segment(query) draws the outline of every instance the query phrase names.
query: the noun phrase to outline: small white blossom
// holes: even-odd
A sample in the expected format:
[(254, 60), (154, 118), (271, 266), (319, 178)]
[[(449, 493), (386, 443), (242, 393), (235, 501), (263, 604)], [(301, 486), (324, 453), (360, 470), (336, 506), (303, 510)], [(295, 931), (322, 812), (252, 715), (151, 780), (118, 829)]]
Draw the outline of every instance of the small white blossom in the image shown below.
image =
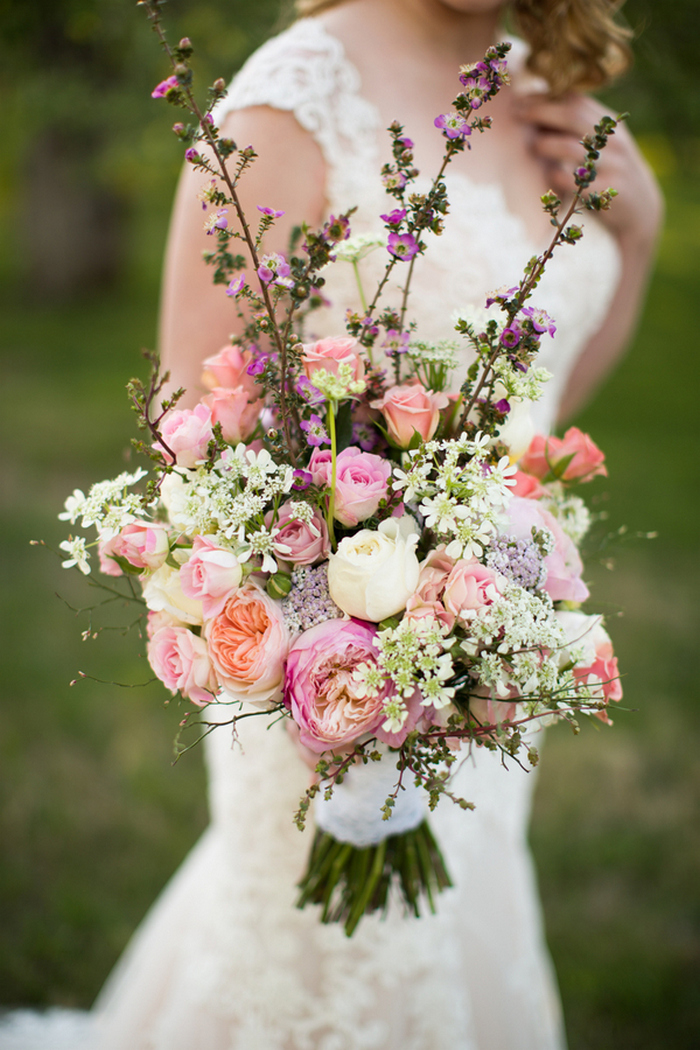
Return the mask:
[(86, 575), (91, 573), (91, 568), (88, 562), (90, 555), (86, 548), (86, 540), (82, 537), (70, 538), (60, 543), (59, 548), (67, 552), (70, 558), (63, 560), (62, 564), (63, 568), (69, 568), (77, 565), (81, 572)]

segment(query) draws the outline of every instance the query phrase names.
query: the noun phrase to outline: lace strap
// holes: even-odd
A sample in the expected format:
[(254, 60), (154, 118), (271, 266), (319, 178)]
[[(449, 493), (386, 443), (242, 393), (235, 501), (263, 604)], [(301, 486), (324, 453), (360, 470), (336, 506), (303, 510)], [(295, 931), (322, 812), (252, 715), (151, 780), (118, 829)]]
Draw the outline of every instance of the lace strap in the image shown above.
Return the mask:
[(251, 56), (233, 80), (216, 113), (217, 120), (234, 110), (263, 105), (293, 113), (300, 125), (311, 134), (321, 149), (329, 170), (329, 179), (340, 172), (343, 166), (372, 163), (376, 155), (376, 137), (379, 121), (376, 109), (360, 95), (361, 81), (358, 71), (346, 58), (342, 44), (325, 30), (317, 19), (301, 19), (278, 36), (270, 40)]

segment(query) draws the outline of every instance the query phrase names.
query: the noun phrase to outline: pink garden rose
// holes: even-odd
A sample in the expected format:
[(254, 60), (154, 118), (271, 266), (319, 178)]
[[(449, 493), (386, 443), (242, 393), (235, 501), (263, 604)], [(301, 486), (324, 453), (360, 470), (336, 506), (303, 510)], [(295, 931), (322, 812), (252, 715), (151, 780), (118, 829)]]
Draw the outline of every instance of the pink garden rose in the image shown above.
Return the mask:
[(147, 614), (146, 625), (147, 637), (150, 641), (161, 627), (183, 626), (182, 622), (178, 620), (165, 611), (155, 611), (149, 610)]
[(406, 607), (406, 616), (413, 619), (428, 617), (432, 615), (451, 630), (454, 624), (455, 617), (453, 613), (447, 611), (440, 600), (447, 580), (454, 566), (454, 560), (445, 553), (445, 544), (441, 544), (429, 552), (426, 558), (421, 565), (418, 583), (415, 593), (409, 598)]
[[(549, 437), (539, 434), (534, 437), (527, 451), (520, 461), (520, 468), (530, 474), (542, 479), (553, 473), (565, 481), (589, 481), (597, 475), (607, 476), (607, 471), (604, 465), (604, 455), (587, 434), (573, 426), (565, 434), (563, 438)], [(570, 456), (571, 460), (560, 475), (561, 463)]]
[(204, 360), (201, 380), (204, 385), (211, 390), (218, 388), (235, 389), (241, 386), (247, 390), (251, 401), (259, 399), (263, 396), (263, 389), (247, 370), (253, 359), (250, 350), (242, 350), (240, 346), (233, 344), (224, 347), (216, 354)]
[(217, 684), (204, 640), (185, 627), (175, 626), (163, 626), (156, 631), (148, 642), (147, 651), (148, 659), (155, 674), (174, 695), (177, 691), (201, 707), (212, 701), (217, 688)]
[(116, 576), (121, 575), (122, 571), (117, 562), (113, 560), (114, 556), (123, 558), (137, 569), (156, 571), (165, 562), (169, 551), (169, 541), (166, 527), (158, 523), (138, 520), (123, 527), (117, 535), (99, 543), (98, 547), (101, 570), (109, 575)]
[(417, 432), (423, 441), (429, 440), (435, 434), (440, 418), (440, 410), (446, 407), (449, 400), (446, 394), (429, 391), (418, 381), (411, 384), (390, 387), (381, 400), (372, 402), (372, 407), (378, 409), (383, 413), (387, 426), (390, 439), (401, 448), (409, 448)]
[[(165, 419), (161, 428), (163, 440), (175, 455), (177, 465), (188, 468), (195, 468), (197, 462), (206, 458), (208, 444), (213, 439), (211, 411), (208, 406), (200, 402), (194, 410), (185, 409), (172, 411)], [(154, 447), (163, 452), (170, 463), (171, 459), (160, 442), (156, 442)]]
[(210, 656), (220, 683), (231, 696), (258, 706), (265, 707), (280, 698), (286, 658), (290, 640), (288, 630), (284, 623), (280, 606), (255, 584), (249, 581), (228, 599), (221, 613), (207, 623), (205, 632)]
[(535, 500), (514, 496), (506, 508), (508, 523), (501, 529), (501, 534), (513, 537), (520, 540), (532, 540), (532, 527), (538, 530), (547, 529), (552, 533), (555, 545), (554, 550), (543, 559), (547, 574), (544, 589), (554, 601), (584, 602), (589, 596), (589, 591), (582, 579), (583, 565), (574, 543), (563, 531), (554, 516)]
[[(595, 696), (607, 703), (611, 701), (617, 702), (622, 699), (623, 693), (619, 675), (618, 661), (614, 654), (611, 640), (603, 626), (601, 617), (588, 615), (575, 611), (557, 611), (557, 619), (563, 628), (566, 637), (567, 647), (562, 654), (563, 662), (569, 659), (568, 648), (583, 648), (584, 652), (581, 660), (573, 669), (574, 676), (581, 682), (589, 687)], [(605, 723), (612, 724), (606, 708), (594, 713)]]
[(188, 561), (182, 565), (179, 571), (182, 590), (186, 597), (201, 600), (204, 619), (209, 619), (219, 614), (234, 590), (238, 587), (241, 581), (242, 571), (239, 561), (231, 551), (216, 545), (209, 537), (196, 536), (193, 543), (192, 553)]
[[(380, 502), (387, 494), (387, 486), (391, 473), (391, 462), (379, 456), (361, 450), (353, 445), (342, 451), (337, 457), (336, 472), (335, 518), (345, 526), (353, 526), (370, 517), (376, 512)], [(329, 488), (331, 481), (331, 450), (315, 449), (311, 457), (309, 468), (314, 484)]]
[(247, 441), (255, 431), (263, 404), (262, 400), (251, 400), (251, 392), (247, 386), (241, 385), (234, 388), (215, 387), (209, 395), (204, 398), (204, 403), (211, 409), (211, 425), (220, 423), (224, 440), (233, 445)]
[(359, 345), (355, 339), (350, 337), (331, 337), (309, 344), (303, 344), (302, 367), (307, 378), (312, 381), (314, 373), (319, 369), (323, 369), (330, 374), (337, 375), (340, 364), (349, 364), (352, 369), (351, 380), (361, 380), (364, 376), (364, 365), (360, 355)]
[(363, 621), (333, 619), (320, 624), (303, 633), (290, 649), (285, 679), (284, 700), (299, 728), (299, 741), (315, 752), (348, 748), (364, 735), (377, 732), (385, 720), (382, 707), (392, 690), (388, 683), (376, 697), (366, 697), (352, 674), (362, 663), (375, 664), (378, 650), (375, 643), (376, 629)]
[(515, 484), (510, 490), (512, 494), (525, 498), (534, 499), (540, 499), (548, 492), (536, 477), (521, 470), (517, 470), (513, 478)]
[(481, 564), (476, 558), (466, 560), (462, 558), (456, 562), (446, 581), (442, 601), (446, 609), (455, 616), (466, 621), (477, 614), (481, 608), (492, 604), (501, 594), (504, 579), (498, 572)]
[[(327, 559), (331, 549), (326, 521), (320, 512), (315, 508), (311, 521), (307, 523), (295, 518), (290, 501), (281, 506), (276, 526), (279, 530), (274, 539), (275, 550), (279, 557), (295, 565), (308, 566)], [(272, 521), (272, 514), (265, 517), (268, 528)]]

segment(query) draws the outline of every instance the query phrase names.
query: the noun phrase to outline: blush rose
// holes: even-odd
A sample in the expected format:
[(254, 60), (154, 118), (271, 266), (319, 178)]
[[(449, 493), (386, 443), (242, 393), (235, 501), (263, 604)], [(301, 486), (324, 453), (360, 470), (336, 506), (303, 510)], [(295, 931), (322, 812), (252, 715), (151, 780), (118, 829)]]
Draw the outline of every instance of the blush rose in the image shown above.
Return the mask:
[[(562, 438), (540, 435), (535, 435), (519, 465), (521, 469), (541, 479), (554, 475), (565, 481), (589, 481), (597, 475), (607, 476), (607, 470), (604, 465), (604, 455), (589, 436), (576, 427), (571, 427)], [(564, 462), (570, 457), (570, 461), (564, 467)]]
[(438, 426), (441, 410), (447, 406), (449, 400), (446, 394), (428, 391), (419, 381), (411, 384), (395, 386), (387, 390), (383, 398), (372, 403), (372, 407), (381, 411), (386, 422), (389, 437), (398, 447), (407, 449), (414, 443), (416, 433), (423, 442), (432, 438)]
[(364, 365), (360, 356), (359, 346), (356, 339), (349, 337), (331, 337), (309, 344), (303, 344), (302, 365), (306, 377), (312, 382), (314, 373), (320, 369), (337, 376), (340, 364), (349, 364), (352, 369), (352, 380), (361, 380), (364, 376)]
[[(291, 503), (287, 502), (281, 506), (276, 526), (279, 530), (274, 538), (275, 549), (280, 558), (295, 565), (308, 566), (327, 559), (331, 549), (326, 521), (315, 507), (311, 521), (307, 523), (295, 517)], [(272, 521), (272, 514), (265, 517), (268, 528)]]
[(217, 688), (216, 680), (204, 640), (185, 627), (175, 626), (162, 626), (154, 633), (147, 645), (147, 656), (154, 673), (173, 694), (179, 692), (201, 707), (212, 701)]
[(585, 601), (589, 596), (589, 590), (581, 578), (583, 564), (574, 543), (563, 531), (554, 516), (533, 499), (513, 496), (506, 508), (507, 523), (501, 528), (501, 533), (522, 540), (532, 540), (532, 528), (539, 530), (546, 529), (550, 531), (554, 539), (554, 550), (543, 559), (547, 574), (544, 589), (554, 601), (570, 601), (579, 603)]
[(246, 386), (240, 385), (234, 388), (215, 387), (210, 394), (204, 399), (204, 403), (210, 408), (212, 425), (220, 424), (224, 440), (232, 445), (248, 441), (255, 431), (263, 404), (262, 400), (251, 400), (250, 391)]
[[(193, 410), (185, 409), (172, 411), (165, 419), (161, 428), (163, 441), (174, 454), (177, 465), (183, 467), (194, 468), (198, 462), (206, 458), (208, 444), (213, 439), (211, 411), (208, 406), (200, 402)], [(168, 462), (172, 461), (171, 457), (159, 441), (153, 446), (164, 453)]]
[(228, 598), (241, 582), (242, 570), (238, 560), (232, 551), (217, 546), (210, 538), (203, 536), (196, 536), (193, 543), (192, 553), (188, 561), (183, 564), (179, 571), (181, 587), (185, 597), (202, 601), (203, 619), (210, 619), (221, 612)]

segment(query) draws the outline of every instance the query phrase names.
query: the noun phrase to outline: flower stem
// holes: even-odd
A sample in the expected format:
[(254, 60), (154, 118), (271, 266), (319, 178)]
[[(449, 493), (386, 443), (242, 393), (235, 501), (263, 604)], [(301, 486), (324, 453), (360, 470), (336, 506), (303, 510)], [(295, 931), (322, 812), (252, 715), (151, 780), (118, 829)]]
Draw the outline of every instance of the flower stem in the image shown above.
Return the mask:
[(327, 414), (328, 428), (331, 445), (331, 481), (327, 512), (327, 522), (330, 542), (333, 549), (336, 547), (334, 531), (335, 496), (336, 488), (337, 466), (337, 440), (335, 420), (335, 402), (329, 401)]

